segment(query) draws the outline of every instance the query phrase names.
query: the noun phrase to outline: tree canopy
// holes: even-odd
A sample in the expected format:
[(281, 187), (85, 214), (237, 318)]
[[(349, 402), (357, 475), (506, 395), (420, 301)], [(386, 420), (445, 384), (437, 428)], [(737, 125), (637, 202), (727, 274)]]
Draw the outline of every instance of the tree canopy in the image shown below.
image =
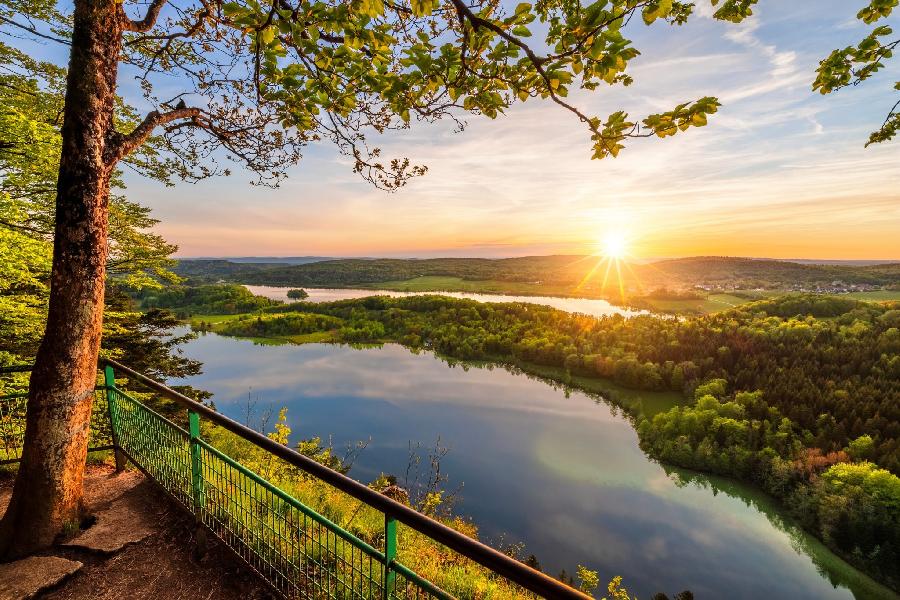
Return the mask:
[[(55, 205), (54, 200), (61, 147), (60, 129), (66, 70), (50, 63), (37, 61), (23, 52), (0, 42), (0, 180), (0, 365), (32, 362), (42, 333), (47, 312)], [(110, 202), (110, 288), (133, 287), (156, 288), (163, 282), (171, 283), (180, 279), (169, 270), (174, 262), (169, 256), (178, 248), (151, 231), (157, 221), (150, 216), (150, 210), (119, 193), (112, 196)], [(170, 334), (177, 321), (159, 312), (143, 314), (136, 311), (128, 297), (115, 290), (107, 293), (107, 310), (104, 337), (104, 351), (117, 358), (127, 353), (131, 363), (160, 376), (189, 374), (198, 370), (198, 364), (177, 355), (173, 349), (186, 339)], [(163, 163), (157, 160), (152, 142), (128, 164), (154, 177), (161, 177)], [(135, 111), (120, 100), (123, 115), (132, 115)]]
[[(354, 170), (380, 187), (395, 188), (426, 169), (402, 158), (382, 159), (380, 150), (367, 144), (369, 134), (408, 127), (413, 120), (431, 122), (447, 117), (463, 128), (462, 113), (496, 117), (517, 101), (547, 98), (569, 111), (589, 130), (593, 158), (617, 155), (628, 138), (667, 137), (694, 126), (703, 126), (720, 105), (714, 97), (688, 98), (670, 110), (635, 118), (620, 110), (604, 116), (589, 115), (567, 98), (573, 90), (631, 84), (628, 63), (640, 54), (627, 35), (636, 26), (685, 24), (694, 9), (693, 3), (664, 0), (600, 0), (589, 5), (555, 0), (519, 4), (511, 9), (496, 0), (413, 0), (409, 3), (379, 0), (238, 2), (153, 0), (139, 18), (125, 16), (133, 7), (122, 5), (125, 32), (122, 60), (139, 81), (146, 102), (155, 107), (140, 120), (123, 106), (117, 108), (116, 136), (110, 145), (110, 161), (126, 158), (159, 131), (158, 146), (129, 161), (158, 170), (161, 150), (168, 150), (165, 172), (189, 179), (230, 171), (221, 164), (221, 148), (258, 174), (261, 182), (276, 183), (308, 143), (328, 139), (354, 160)], [(68, 16), (57, 13), (48, 2), (5, 0), (0, 17), (7, 26), (67, 42)], [(712, 1), (717, 19), (736, 22), (751, 14), (752, 0)], [(172, 74), (181, 89), (173, 90)], [(532, 35), (544, 38), (532, 45)]]
[[(900, 43), (900, 38), (895, 38), (893, 29), (882, 22), (890, 16), (898, 5), (898, 0), (872, 0), (857, 13), (857, 19), (868, 25), (875, 25), (868, 35), (857, 44), (835, 50), (819, 64), (813, 88), (823, 94), (829, 94), (849, 86), (857, 86), (870, 78), (883, 69), (887, 60), (893, 57), (893, 52)], [(870, 135), (867, 145), (888, 141), (894, 138), (900, 125), (900, 99), (890, 109), (881, 127)], [(894, 83), (894, 90), (900, 91), (900, 80)]]
[[(61, 150), (61, 129), (66, 70), (53, 64), (35, 60), (20, 50), (0, 42), (0, 177), (0, 227), (30, 237), (36, 243), (45, 242), (47, 255), (45, 269), (49, 273), (49, 256), (54, 228), (56, 184)], [(153, 286), (160, 280), (172, 282), (178, 279), (169, 269), (175, 264), (169, 257), (178, 249), (150, 230), (158, 221), (150, 216), (150, 209), (127, 199), (122, 192), (112, 195), (109, 203), (110, 235), (110, 257), (108, 269), (113, 280), (133, 286)], [(152, 141), (129, 159), (126, 165), (156, 179), (165, 179), (166, 162), (159, 159), (157, 140)], [(119, 99), (118, 105), (124, 122), (133, 122), (136, 111)], [(124, 189), (121, 173), (117, 171), (112, 184), (120, 190)]]

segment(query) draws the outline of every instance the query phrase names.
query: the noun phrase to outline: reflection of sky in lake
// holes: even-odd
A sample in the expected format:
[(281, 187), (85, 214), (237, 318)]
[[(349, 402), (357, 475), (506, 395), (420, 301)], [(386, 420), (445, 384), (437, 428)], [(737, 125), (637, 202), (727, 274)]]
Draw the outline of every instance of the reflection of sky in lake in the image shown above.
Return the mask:
[[(569, 298), (550, 296), (526, 296), (461, 292), (433, 292), (445, 296), (474, 300), (481, 302), (525, 302), (550, 306), (564, 311), (599, 316), (618, 314), (625, 316), (631, 316), (643, 313), (646, 311), (635, 311), (615, 306), (604, 300), (581, 298)], [(407, 292), (367, 289), (321, 288), (304, 288), (310, 296), (304, 300), (310, 302), (327, 302), (339, 300), (359, 298), (376, 295), (384, 295), (394, 297), (401, 297), (428, 294), (432, 292)], [(246, 285), (247, 289), (255, 294), (286, 302), (294, 302), (286, 296), (287, 291), (294, 288), (286, 287), (262, 286)]]
[[(628, 589), (645, 599), (658, 590), (671, 594), (690, 588), (699, 600), (717, 598), (853, 598), (847, 588), (835, 588), (817, 572), (810, 557), (795, 550), (790, 535), (773, 527), (765, 515), (737, 498), (693, 485), (680, 487), (642, 453), (631, 424), (582, 393), (565, 394), (541, 382), (501, 370), (451, 368), (428, 353), (416, 355), (397, 345), (361, 350), (331, 345), (257, 346), (249, 341), (206, 335), (188, 344), (186, 354), (205, 362), (205, 373), (187, 381), (212, 392), (219, 411), (243, 420), (248, 394), (257, 399), (257, 409), (286, 406), (295, 437), (331, 436), (337, 449), (359, 440), (371, 440), (350, 475), (367, 482), (383, 471), (404, 477), (410, 442), (432, 447), (438, 438), (451, 449), (441, 467), (450, 476), (449, 489), (464, 484), (457, 512), (473, 517), (488, 542), (524, 542), (526, 554), (534, 553), (548, 572), (573, 571), (579, 563), (600, 571), (601, 579), (623, 574)], [(840, 581), (861, 576), (839, 561), (829, 574)], [(859, 590), (871, 585), (864, 579), (853, 586)]]

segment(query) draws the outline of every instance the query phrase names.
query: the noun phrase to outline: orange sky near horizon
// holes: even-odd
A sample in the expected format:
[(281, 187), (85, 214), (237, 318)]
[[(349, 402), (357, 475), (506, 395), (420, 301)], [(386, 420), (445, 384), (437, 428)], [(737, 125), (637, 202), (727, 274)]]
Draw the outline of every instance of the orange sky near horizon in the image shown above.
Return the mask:
[(249, 186), (247, 173), (172, 188), (126, 175), (129, 196), (153, 208), (160, 233), (180, 247), (178, 256), (508, 256), (593, 253), (604, 234), (617, 231), (629, 238), (629, 252), (638, 258), (708, 255), (784, 258), (900, 260), (900, 141), (863, 147), (896, 100), (892, 83), (900, 78), (900, 60), (895, 60), (862, 86), (823, 97), (810, 89), (817, 64), (834, 48), (856, 42), (868, 30), (842, 0), (823, 0), (812, 3), (767, 3), (754, 10), (753, 18), (738, 26), (711, 20), (709, 6), (683, 27), (658, 30), (634, 27), (635, 44), (643, 53), (633, 64), (634, 85), (572, 93), (568, 99), (591, 114), (605, 115), (620, 108), (641, 116), (708, 93), (721, 99), (722, 107), (707, 126), (667, 139), (634, 140), (615, 160), (591, 161), (589, 134), (575, 118), (550, 102), (528, 101), (495, 120), (471, 116), (464, 132), (456, 133), (453, 124), (419, 125), (374, 139), (385, 157), (406, 157), (430, 169), (394, 195), (375, 190), (352, 173), (352, 164), (325, 144), (312, 146), (278, 190)]
[(290, 215), (282, 215), (284, 225), (265, 224), (266, 236), (249, 247), (234, 244), (244, 235), (245, 225), (196, 228), (188, 223), (163, 222), (166, 237), (182, 241), (178, 256), (392, 256), (396, 257), (465, 256), (499, 257), (558, 254), (594, 254), (600, 251), (603, 239), (611, 233), (624, 235), (628, 255), (635, 258), (702, 256), (735, 256), (789, 259), (900, 260), (900, 231), (896, 217), (900, 200), (888, 194), (880, 198), (846, 198), (840, 201), (795, 203), (790, 210), (780, 205), (747, 212), (745, 206), (694, 211), (687, 205), (676, 211), (652, 211), (619, 203), (598, 213), (591, 210), (573, 217), (563, 214), (509, 215), (502, 222), (502, 232), (497, 230), (495, 218), (430, 221), (425, 214), (390, 214), (389, 210), (354, 217), (323, 214), (298, 218), (302, 225), (299, 229)]

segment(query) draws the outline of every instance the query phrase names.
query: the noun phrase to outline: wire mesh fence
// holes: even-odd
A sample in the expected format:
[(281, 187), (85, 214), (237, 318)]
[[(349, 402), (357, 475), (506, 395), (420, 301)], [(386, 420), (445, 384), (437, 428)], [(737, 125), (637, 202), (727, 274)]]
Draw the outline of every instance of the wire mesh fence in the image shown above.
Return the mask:
[(344, 600), (453, 598), (448, 594), (423, 580), (410, 570), (394, 562), (388, 567), (384, 548), (390, 545), (386, 535), (381, 550), (360, 539), (294, 498), (273, 484), (200, 438), (198, 418), (192, 413), (190, 431), (185, 430), (121, 390), (112, 387), (110, 391), (110, 413), (118, 444), (128, 457), (196, 516), (201, 523), (282, 595), (288, 598), (332, 598)]
[(297, 501), (261, 477), (200, 440), (199, 444), (201, 477), (194, 502), (203, 523), (282, 593), (289, 597), (319, 597), (357, 599), (380, 597), (383, 554)]
[[(21, 368), (0, 368), (0, 377), (5, 380), (0, 388), (0, 465), (18, 462), (21, 458), (25, 435), (27, 398), (27, 377)], [(88, 443), (90, 451), (110, 450), (113, 446), (112, 431), (106, 399), (106, 386), (97, 386), (93, 403)]]
[(0, 463), (9, 463), (18, 461), (21, 457), (21, 452), (24, 441), (25, 420), (27, 393), (20, 393), (16, 394), (8, 394), (0, 397), (0, 445)]
[(120, 390), (112, 388), (109, 397), (110, 419), (115, 430), (117, 444), (129, 458), (187, 509), (193, 510), (190, 436), (188, 432)]

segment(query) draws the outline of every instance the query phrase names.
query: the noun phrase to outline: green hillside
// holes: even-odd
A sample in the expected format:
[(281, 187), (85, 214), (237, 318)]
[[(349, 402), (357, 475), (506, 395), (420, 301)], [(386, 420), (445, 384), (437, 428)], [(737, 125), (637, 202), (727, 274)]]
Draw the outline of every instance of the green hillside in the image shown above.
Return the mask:
[(415, 259), (338, 259), (299, 265), (264, 263), (235, 263), (223, 260), (181, 260), (176, 271), (193, 282), (228, 281), (249, 284), (281, 286), (335, 286), (374, 287), (415, 291), (481, 291), (536, 294), (545, 293), (591, 296), (618, 293), (619, 279), (629, 295), (644, 295), (663, 288), (683, 291), (703, 287), (714, 290), (753, 290), (869, 291), (900, 286), (900, 263), (873, 266), (814, 265), (772, 260), (720, 257), (698, 257), (664, 260), (646, 264), (626, 263), (611, 267), (599, 256), (556, 255), (499, 259), (463, 258)]

